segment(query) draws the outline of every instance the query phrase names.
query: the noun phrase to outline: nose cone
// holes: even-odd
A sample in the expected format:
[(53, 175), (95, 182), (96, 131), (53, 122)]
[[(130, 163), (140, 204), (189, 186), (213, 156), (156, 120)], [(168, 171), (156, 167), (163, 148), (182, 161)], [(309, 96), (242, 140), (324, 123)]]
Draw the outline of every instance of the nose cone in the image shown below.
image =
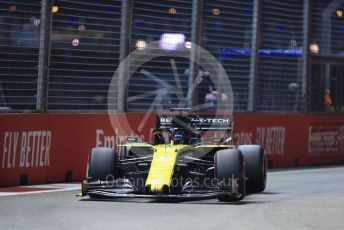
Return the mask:
[(172, 147), (167, 147), (164, 145), (159, 146), (155, 146), (157, 151), (154, 154), (145, 186), (150, 186), (150, 192), (157, 193), (164, 192), (164, 189), (169, 187), (172, 178), (178, 152), (177, 154), (176, 150)]

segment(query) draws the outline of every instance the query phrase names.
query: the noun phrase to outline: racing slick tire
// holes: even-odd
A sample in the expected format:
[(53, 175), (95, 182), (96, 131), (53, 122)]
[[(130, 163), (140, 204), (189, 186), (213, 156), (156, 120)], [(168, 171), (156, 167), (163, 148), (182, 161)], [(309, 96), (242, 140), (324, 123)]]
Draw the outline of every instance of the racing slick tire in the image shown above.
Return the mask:
[(116, 158), (115, 150), (111, 148), (99, 147), (95, 148), (93, 148), (90, 154), (88, 167), (87, 176), (88, 179), (97, 180), (99, 179), (103, 181), (107, 180), (109, 176), (110, 176), (112, 180), (115, 176)]
[(245, 165), (245, 175), (247, 179), (246, 182), (246, 189), (247, 193), (256, 193), (264, 191), (266, 186), (267, 172), (267, 167), (265, 154), (263, 149), (261, 145), (240, 145), (236, 148), (242, 153)]
[(215, 177), (219, 180), (217, 181), (222, 182), (223, 186), (221, 189), (228, 190), (228, 193), (218, 195), (218, 201), (224, 201), (228, 202), (241, 200), (245, 195), (245, 173), (243, 157), (240, 151), (236, 149), (227, 149), (223, 150), (216, 151), (215, 158)]
[[(87, 179), (90, 180), (97, 180), (99, 179), (103, 181), (108, 180), (110, 175), (110, 179), (113, 180), (115, 175), (114, 176), (116, 164), (116, 157), (115, 150), (111, 148), (99, 147), (96, 148), (93, 148), (91, 152), (89, 157), (89, 161), (87, 173)], [(88, 195), (93, 199), (100, 199), (104, 197), (100, 195), (90, 194)]]

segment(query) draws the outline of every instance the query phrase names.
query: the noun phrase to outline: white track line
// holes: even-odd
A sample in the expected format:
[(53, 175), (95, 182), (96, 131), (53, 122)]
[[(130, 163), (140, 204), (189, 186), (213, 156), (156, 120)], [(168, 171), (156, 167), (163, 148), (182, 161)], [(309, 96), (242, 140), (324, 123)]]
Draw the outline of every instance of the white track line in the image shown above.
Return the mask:
[(66, 184), (60, 183), (58, 184), (49, 184), (39, 185), (23, 186), (19, 186), (17, 187), (28, 188), (38, 188), (36, 189), (43, 188), (41, 189), (53, 188), (50, 190), (31, 191), (23, 192), (1, 192), (0, 190), (0, 197), (3, 196), (23, 195), (30, 194), (36, 194), (54, 192), (73, 191), (77, 190), (81, 190), (81, 185), (75, 184)]

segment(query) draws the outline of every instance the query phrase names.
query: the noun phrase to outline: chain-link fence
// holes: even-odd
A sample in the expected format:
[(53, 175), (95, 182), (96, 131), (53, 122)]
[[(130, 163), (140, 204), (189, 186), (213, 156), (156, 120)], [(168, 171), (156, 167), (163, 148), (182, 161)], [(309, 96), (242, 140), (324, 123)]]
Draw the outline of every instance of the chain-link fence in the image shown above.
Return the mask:
[(144, 51), (146, 46), (151, 42), (156, 42), (157, 48), (162, 50), (162, 56), (150, 59), (148, 54), (141, 58), (147, 58), (148, 61), (141, 66), (131, 64), (130, 67), (134, 72), (129, 81), (128, 88), (128, 111), (143, 111), (156, 108), (160, 110), (181, 106), (186, 107), (185, 95), (187, 94), (188, 83), (188, 76), (186, 73), (189, 66), (189, 60), (181, 57), (174, 57), (170, 54), (176, 50), (187, 55), (190, 51), (184, 44), (191, 40), (191, 33), (192, 1), (188, 0), (180, 0), (178, 1), (133, 1), (132, 12), (133, 21), (132, 26), (130, 51), (137, 49)]
[[(241, 1), (229, 0), (178, 0), (174, 1), (122, 0), (43, 0), (39, 1), (17, 0), (0, 1), (0, 110), (5, 112), (18, 111), (106, 111), (109, 85), (120, 62), (134, 49), (144, 50), (150, 42), (156, 42), (163, 55), (152, 59), (137, 67), (133, 61), (128, 68), (135, 71), (129, 79), (129, 85), (124, 81), (114, 81), (119, 84), (110, 101), (120, 111), (143, 111), (153, 107), (164, 109), (204, 104), (209, 96), (219, 96), (211, 75), (188, 59), (193, 55), (192, 43), (196, 43), (207, 50), (223, 65), (232, 85), (235, 111), (300, 112), (307, 110), (314, 111), (324, 111), (323, 99), (325, 92), (330, 92), (332, 97), (331, 111), (341, 111), (344, 103), (342, 89), (343, 81), (342, 72), (344, 48), (344, 3), (340, 0), (289, 0), (285, 1), (261, 0), (245, 0)], [(190, 84), (197, 76), (201, 78), (191, 98), (187, 98)], [(174, 57), (173, 53), (176, 49), (185, 54), (184, 58)], [(122, 100), (124, 104), (116, 104)]]
[(91, 0), (75, 1), (56, 0), (53, 4), (52, 13), (50, 64), (50, 69), (48, 82), (48, 92), (47, 109), (51, 111), (59, 111), (63, 110), (76, 111), (103, 111), (107, 109), (107, 96), (109, 84), (114, 73), (119, 63), (120, 37), (121, 15), (121, 0), (111, 0), (95, 1)]
[(40, 1), (20, 0), (8, 0), (4, 1), (0, 1), (0, 75), (0, 111), (31, 111), (36, 109), (37, 81), (39, 61), (40, 25), (40, 14), (41, 6)]
[(344, 48), (344, 39), (343, 41), (344, 30), (343, 23), (344, 5), (343, 1), (311, 1), (311, 17), (312, 21), (311, 34), (311, 51), (314, 53), (329, 54), (342, 55)]
[(302, 64), (303, 28), (303, 1), (297, 0), (279, 1), (267, 0), (263, 0), (261, 8), (260, 39), (258, 73), (256, 89), (256, 109), (259, 111), (298, 111), (302, 110), (302, 73), (301, 68)]
[[(218, 58), (229, 76), (232, 87), (234, 99), (234, 111), (246, 111), (248, 107), (248, 90), (250, 61), (251, 53), (250, 54), (251, 44), (253, 7), (253, 1), (245, 1), (225, 0), (219, 1), (205, 0), (203, 4), (202, 42), (202, 46), (211, 52), (214, 56)], [(209, 94), (213, 91), (212, 85), (204, 85)]]

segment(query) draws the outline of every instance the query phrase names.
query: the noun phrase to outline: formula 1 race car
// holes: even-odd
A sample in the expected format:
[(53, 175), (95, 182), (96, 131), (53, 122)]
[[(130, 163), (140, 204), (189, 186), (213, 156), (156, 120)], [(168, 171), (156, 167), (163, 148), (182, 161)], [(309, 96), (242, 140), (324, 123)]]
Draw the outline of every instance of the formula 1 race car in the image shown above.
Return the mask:
[[(89, 156), (86, 179), (82, 183), (82, 189), (81, 196), (88, 196), (92, 198), (134, 198), (138, 197), (168, 199), (211, 198), (217, 197), (219, 201), (240, 201), (247, 193), (255, 193), (263, 191), (266, 185), (266, 174), (267, 168), (266, 159), (263, 148), (259, 145), (243, 145), (235, 146), (232, 139), (234, 125), (230, 116), (183, 115), (180, 111), (179, 114), (173, 114), (157, 116), (157, 126), (153, 133), (153, 143), (139, 143), (135, 137), (128, 137), (126, 144), (116, 146), (116, 148), (93, 148)], [(220, 138), (211, 138), (211, 143), (205, 143), (204, 133), (215, 132), (225, 134)]]

